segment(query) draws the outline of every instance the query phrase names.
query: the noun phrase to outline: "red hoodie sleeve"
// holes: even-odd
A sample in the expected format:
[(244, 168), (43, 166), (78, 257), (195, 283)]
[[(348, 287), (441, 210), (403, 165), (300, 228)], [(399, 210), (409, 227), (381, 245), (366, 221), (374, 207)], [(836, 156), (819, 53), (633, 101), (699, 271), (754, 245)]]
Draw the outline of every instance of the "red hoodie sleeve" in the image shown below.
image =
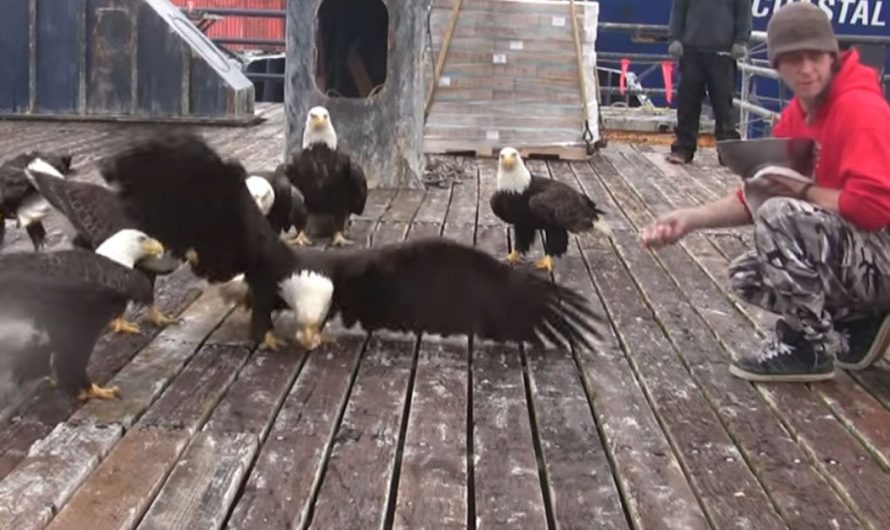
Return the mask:
[(890, 225), (890, 128), (887, 123), (879, 126), (857, 131), (844, 139), (840, 170), (843, 186), (839, 198), (839, 210), (841, 215), (865, 230), (872, 231)]

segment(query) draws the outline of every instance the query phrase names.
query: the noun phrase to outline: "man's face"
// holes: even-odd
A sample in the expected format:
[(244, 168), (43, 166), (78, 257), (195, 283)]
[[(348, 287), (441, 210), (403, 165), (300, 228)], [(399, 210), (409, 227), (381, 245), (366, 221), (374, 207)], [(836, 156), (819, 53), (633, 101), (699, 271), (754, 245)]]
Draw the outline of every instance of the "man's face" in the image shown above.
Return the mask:
[(783, 54), (778, 58), (777, 69), (783, 80), (801, 100), (812, 101), (824, 91), (831, 80), (833, 59), (830, 53), (819, 51), (799, 51)]

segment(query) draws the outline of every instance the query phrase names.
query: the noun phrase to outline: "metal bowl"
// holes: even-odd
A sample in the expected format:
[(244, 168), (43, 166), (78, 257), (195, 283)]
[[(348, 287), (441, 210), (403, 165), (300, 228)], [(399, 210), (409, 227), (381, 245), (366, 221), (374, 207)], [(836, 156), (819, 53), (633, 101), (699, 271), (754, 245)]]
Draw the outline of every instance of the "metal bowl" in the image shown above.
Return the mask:
[(136, 263), (136, 266), (141, 269), (156, 274), (167, 274), (172, 272), (178, 268), (181, 265), (182, 261), (178, 259), (168, 250), (160, 256), (143, 258)]
[(746, 179), (750, 178), (760, 169), (768, 165), (774, 165), (790, 168), (805, 176), (812, 176), (815, 160), (814, 152), (815, 144), (814, 140), (803, 138), (762, 138), (751, 140), (728, 140), (717, 142), (717, 149), (720, 157), (730, 170)]

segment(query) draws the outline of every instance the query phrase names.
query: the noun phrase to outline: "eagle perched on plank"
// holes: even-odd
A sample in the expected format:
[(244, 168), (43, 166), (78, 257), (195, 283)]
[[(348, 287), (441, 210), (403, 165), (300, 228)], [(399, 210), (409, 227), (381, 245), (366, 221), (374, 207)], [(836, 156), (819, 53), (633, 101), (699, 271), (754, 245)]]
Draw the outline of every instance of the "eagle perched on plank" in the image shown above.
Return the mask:
[(513, 226), (515, 235), (514, 248), (505, 259), (512, 264), (519, 263), (530, 248), (536, 237), (538, 230), (543, 230), (545, 234), (543, 244), (546, 256), (534, 264), (536, 268), (551, 272), (553, 264), (552, 258), (562, 256), (568, 248), (568, 232), (579, 233), (595, 228), (609, 234), (608, 225), (600, 218), (606, 213), (599, 209), (593, 201), (564, 183), (530, 173), (516, 149), (507, 147), (500, 151), (497, 175), (497, 189), (490, 198), (490, 206), (497, 217)]
[[(310, 109), (307, 115), (303, 136), (303, 148), (292, 156), (282, 169), (292, 183), (303, 195), (308, 213), (318, 215), (333, 215), (335, 230), (332, 242), (333, 246), (345, 246), (354, 243), (344, 237), (346, 223), (351, 214), (363, 214), (367, 196), (367, 184), (365, 175), (361, 167), (345, 153), (338, 149), (337, 135), (327, 109), (321, 106)], [(292, 243), (303, 246), (312, 244), (304, 232), (300, 231)]]
[(79, 249), (41, 253), (21, 252), (0, 255), (0, 377), (2, 381), (24, 382), (55, 372), (55, 377), (64, 391), (85, 401), (92, 398), (110, 399), (117, 395), (118, 388), (103, 388), (91, 382), (87, 377), (86, 368), (96, 342), (113, 316), (122, 313), (128, 302), (152, 303), (152, 289), (147, 277), (133, 268), (142, 258), (161, 255), (163, 247), (159, 242), (136, 230), (126, 229), (118, 232), (100, 244), (95, 252)]
[(274, 350), (282, 342), (272, 334), (272, 310), (284, 307), (294, 311), (299, 325), (297, 340), (309, 349), (319, 345), (321, 331), (332, 310), (341, 312), (346, 323), (360, 323), (366, 329), (384, 329), (441, 334), (476, 334), (486, 339), (540, 343), (542, 338), (590, 346), (588, 336), (601, 337), (592, 323), (599, 319), (580, 294), (523, 271), (515, 270), (478, 250), (444, 239), (414, 241), (374, 249), (335, 253), (290, 247), (280, 240), (253, 201), (243, 182), (245, 170), (236, 162), (222, 160), (197, 136), (186, 133), (166, 133), (140, 142), (116, 156), (111, 170), (102, 175), (118, 188), (126, 211), (150, 232), (173, 247), (174, 253), (194, 249), (197, 259), (196, 273), (214, 281), (226, 281), (243, 272), (252, 305), (251, 338)]

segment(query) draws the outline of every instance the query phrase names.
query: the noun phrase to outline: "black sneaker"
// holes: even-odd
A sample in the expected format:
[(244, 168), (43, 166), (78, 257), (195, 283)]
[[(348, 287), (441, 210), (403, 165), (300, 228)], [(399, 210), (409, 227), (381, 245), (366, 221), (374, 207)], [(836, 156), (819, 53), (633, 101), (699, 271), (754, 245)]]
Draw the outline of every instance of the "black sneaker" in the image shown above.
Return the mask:
[(838, 353), (837, 360), (837, 366), (849, 370), (861, 370), (866, 368), (883, 356), (890, 345), (890, 311), (869, 317), (835, 323), (835, 329), (842, 334), (848, 345), (846, 351)]
[(774, 334), (754, 357), (736, 360), (730, 367), (730, 372), (737, 377), (750, 381), (769, 382), (810, 382), (831, 379), (834, 375), (834, 358), (826, 352), (823, 346), (815, 346), (804, 338), (803, 334), (790, 328), (784, 320), (778, 320)]

